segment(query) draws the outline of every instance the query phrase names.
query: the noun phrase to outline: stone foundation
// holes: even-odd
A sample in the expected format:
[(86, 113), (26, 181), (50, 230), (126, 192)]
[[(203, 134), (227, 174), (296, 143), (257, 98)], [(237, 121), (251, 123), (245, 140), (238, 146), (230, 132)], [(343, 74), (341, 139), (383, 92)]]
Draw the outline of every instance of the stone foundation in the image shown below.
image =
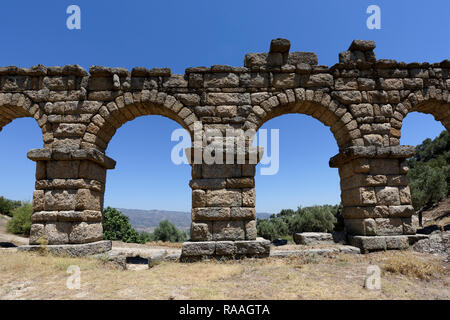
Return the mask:
[(83, 244), (72, 244), (50, 245), (45, 246), (35, 245), (29, 245), (17, 247), (19, 251), (39, 251), (46, 250), (50, 253), (54, 255), (67, 256), (75, 257), (82, 256), (87, 256), (109, 252), (112, 248), (112, 242), (108, 240), (104, 240), (100, 241)]
[(183, 243), (180, 261), (187, 262), (192, 261), (196, 261), (209, 258), (230, 258), (230, 259), (247, 257), (260, 258), (268, 257), (270, 254), (270, 241), (260, 238), (249, 241), (215, 241), (193, 242), (187, 242)]
[(426, 235), (418, 235), (408, 235), (386, 236), (348, 236), (348, 240), (350, 245), (360, 248), (362, 253), (366, 253), (374, 251), (389, 250), (403, 250), (407, 249), (412, 245), (418, 241), (429, 237)]

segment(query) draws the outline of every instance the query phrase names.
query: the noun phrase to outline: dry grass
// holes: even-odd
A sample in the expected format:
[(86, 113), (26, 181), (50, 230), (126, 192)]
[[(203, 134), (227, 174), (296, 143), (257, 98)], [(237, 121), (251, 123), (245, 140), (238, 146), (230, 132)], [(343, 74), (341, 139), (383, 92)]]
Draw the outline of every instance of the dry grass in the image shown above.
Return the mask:
[[(208, 261), (192, 263), (164, 262), (151, 269), (138, 271), (122, 270), (113, 265), (100, 260), (83, 258), (66, 258), (0, 250), (0, 299), (228, 299), (420, 299), (450, 299), (450, 294), (448, 273), (433, 273), (433, 277), (427, 280), (415, 279), (401, 273), (386, 272), (382, 276), (382, 289), (378, 291), (364, 289), (367, 266), (372, 264), (389, 265), (391, 260), (401, 254), (400, 260), (419, 258), (439, 264), (439, 260), (433, 257), (414, 253), (390, 252), (365, 255), (340, 255), (331, 257), (309, 256), (301, 258), (281, 259), (268, 258), (259, 260), (247, 259), (236, 261)], [(81, 270), (81, 288), (77, 290), (67, 290), (66, 282), (69, 275), (66, 270), (71, 265), (78, 265)]]
[(385, 262), (383, 269), (384, 271), (395, 274), (401, 274), (406, 276), (423, 280), (428, 280), (432, 278), (437, 278), (443, 275), (448, 274), (449, 270), (444, 268), (438, 261), (430, 259), (425, 260), (421, 257), (405, 253), (399, 253), (399, 254), (388, 258)]

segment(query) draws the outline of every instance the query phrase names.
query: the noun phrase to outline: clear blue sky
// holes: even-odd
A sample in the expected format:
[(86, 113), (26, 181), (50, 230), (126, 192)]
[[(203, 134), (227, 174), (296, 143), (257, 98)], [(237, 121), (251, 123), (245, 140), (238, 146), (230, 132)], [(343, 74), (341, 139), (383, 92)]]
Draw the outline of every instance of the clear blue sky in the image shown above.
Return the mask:
[[(275, 1), (257, 0), (197, 1), (120, 1), (116, 0), (100, 1), (17, 1), (0, 2), (0, 28), (2, 36), (2, 49), (0, 53), (0, 66), (15, 65), (27, 67), (37, 64), (51, 65), (79, 64), (87, 69), (92, 65), (120, 66), (130, 69), (135, 66), (156, 67), (171, 67), (174, 73), (183, 73), (186, 67), (219, 64), (242, 66), (245, 53), (267, 51), (271, 38), (282, 37), (291, 39), (291, 51), (313, 51), (318, 54), (319, 64), (332, 65), (338, 61), (338, 53), (347, 49), (353, 39), (371, 39), (377, 42), (377, 58), (390, 58), (405, 62), (420, 61), (439, 62), (450, 57), (450, 1), (438, 1)], [(174, 166), (170, 160), (170, 152), (175, 143), (170, 141), (171, 131), (179, 127), (174, 121), (158, 116), (149, 116), (136, 119), (119, 128), (106, 153), (118, 162), (116, 169), (108, 172), (105, 204), (117, 207), (148, 209), (189, 210), (191, 202), (189, 186), (190, 166)], [(328, 159), (337, 153), (337, 147), (330, 130), (311, 117), (300, 115), (286, 115), (267, 122), (263, 127), (280, 129), (280, 171), (276, 176), (256, 176), (257, 210), (261, 212), (275, 212), (283, 208), (294, 208), (298, 206), (339, 202), (339, 182), (337, 170), (328, 167)], [(42, 147), (39, 128), (33, 119), (17, 119), (0, 131), (0, 195), (19, 200), (30, 199), (34, 188), (34, 163), (25, 158), (29, 149)], [(426, 138), (438, 135), (444, 128), (430, 116), (412, 113), (405, 120), (401, 143), (415, 145)], [(81, 30), (71, 31), (66, 28), (66, 8), (73, 3), (81, 7)], [(381, 30), (367, 30), (366, 25), (366, 9), (371, 3), (381, 7)]]

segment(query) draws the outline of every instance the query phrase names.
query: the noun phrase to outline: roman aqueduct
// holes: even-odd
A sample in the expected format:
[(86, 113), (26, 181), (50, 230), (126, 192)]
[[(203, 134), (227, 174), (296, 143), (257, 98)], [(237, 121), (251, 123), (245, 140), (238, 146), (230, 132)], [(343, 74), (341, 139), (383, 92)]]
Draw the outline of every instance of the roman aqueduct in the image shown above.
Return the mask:
[[(414, 239), (415, 229), (405, 159), (413, 155), (414, 147), (400, 145), (402, 121), (409, 112), (417, 111), (431, 114), (449, 130), (450, 126), (450, 60), (437, 63), (407, 63), (375, 58), (375, 42), (354, 40), (348, 50), (339, 54), (339, 62), (331, 67), (318, 65), (316, 54), (305, 52), (290, 52), (290, 42), (284, 39), (276, 39), (271, 42), (269, 53), (250, 53), (245, 56), (244, 67), (215, 66), (187, 68), (184, 74), (171, 74), (171, 69), (137, 67), (132, 70), (94, 66), (87, 72), (79, 66), (47, 67), (40, 65), (30, 68), (0, 67), (0, 129), (18, 117), (33, 117), (42, 130), (44, 148), (29, 151), (28, 158), (36, 162), (36, 176), (30, 244), (35, 244), (44, 236), (50, 245), (84, 248), (90, 253), (108, 250), (102, 238), (102, 212), (107, 170), (115, 168), (115, 161), (105, 154), (110, 140), (123, 124), (143, 115), (161, 115), (176, 121), (194, 136), (194, 124), (200, 120), (204, 129), (216, 129), (224, 133), (227, 128), (257, 129), (270, 118), (289, 113), (298, 113), (312, 116), (331, 129), (339, 148), (339, 154), (330, 159), (330, 166), (338, 168), (341, 181), (341, 197), (346, 227), (351, 242), (366, 250), (402, 248)], [(184, 244), (183, 253), (188, 256), (207, 255), (267, 255), (269, 242), (256, 239), (254, 174), (255, 164), (204, 164), (192, 164), (192, 211), (191, 242)], [(193, 146), (201, 151), (203, 144)]]

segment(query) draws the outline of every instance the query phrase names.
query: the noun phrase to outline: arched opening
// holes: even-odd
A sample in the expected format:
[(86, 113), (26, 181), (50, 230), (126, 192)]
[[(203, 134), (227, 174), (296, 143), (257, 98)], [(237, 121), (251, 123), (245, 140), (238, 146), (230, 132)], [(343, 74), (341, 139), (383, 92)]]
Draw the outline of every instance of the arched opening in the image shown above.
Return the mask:
[(262, 108), (257, 108), (255, 112), (261, 120), (259, 123), (258, 128), (267, 121), (275, 117), (285, 114), (302, 114), (309, 115), (318, 120), (326, 126), (330, 127), (338, 146), (340, 150), (353, 145), (363, 144), (360, 130), (358, 129), (358, 125), (353, 112), (333, 99), (328, 94), (321, 91), (317, 91), (300, 89), (289, 90), (270, 97), (260, 103)]
[[(329, 167), (329, 159), (339, 152), (339, 146), (336, 140), (336, 136), (327, 126), (337, 127), (333, 124), (340, 119), (332, 114), (324, 115), (327, 111), (316, 103), (302, 106), (298, 105), (286, 108), (284, 112), (279, 112), (261, 125), (253, 142), (264, 148), (264, 157), (256, 167), (255, 182), (257, 222), (259, 236), (273, 240), (278, 237), (292, 242), (294, 233), (312, 231), (331, 232), (335, 229), (341, 231), (343, 227), (340, 215), (340, 180), (338, 170)], [(311, 216), (328, 216), (329, 222), (310, 230), (304, 217)], [(340, 132), (341, 137), (348, 136), (348, 132), (343, 133), (345, 129)], [(307, 114), (303, 114), (308, 107), (312, 108)], [(339, 141), (348, 141), (347, 138)], [(261, 145), (265, 140), (267, 144)]]
[[(159, 239), (154, 230), (162, 228), (160, 224), (167, 220), (179, 230), (180, 236), (177, 241), (186, 241), (188, 236), (191, 220), (191, 194), (189, 184), (191, 177), (191, 168), (184, 155), (184, 148), (192, 147), (189, 133), (176, 122), (165, 116), (151, 114), (147, 111), (147, 115), (140, 115), (131, 121), (127, 121), (114, 135), (108, 142), (106, 153), (117, 162), (116, 169), (108, 171), (105, 189), (104, 208), (112, 207), (118, 210), (128, 217), (132, 228), (145, 237), (139, 238), (137, 242), (164, 241), (164, 235), (159, 237)], [(174, 239), (165, 239), (170, 242)], [(128, 239), (133, 243), (133, 239)]]
[(402, 145), (412, 145), (416, 147), (416, 152), (414, 156), (407, 160), (409, 185), (411, 196), (411, 201), (419, 221), (419, 233), (428, 233), (450, 225), (450, 138), (444, 125), (448, 125), (446, 114), (450, 114), (450, 105), (430, 102), (425, 102), (418, 106), (414, 111), (407, 114), (402, 123), (401, 136), (400, 141)]
[[(299, 114), (289, 114), (274, 118), (263, 124), (257, 133), (257, 138), (267, 134), (268, 148), (265, 146), (265, 155), (269, 157), (276, 157), (276, 147), (271, 145), (271, 138), (279, 129), (279, 167), (276, 173), (267, 175), (261, 174), (261, 169), (271, 167), (260, 162), (257, 166), (256, 181), (257, 200), (256, 205), (257, 211), (267, 208), (272, 213), (288, 208), (295, 208), (299, 205), (306, 206), (317, 204), (339, 203), (339, 176), (337, 170), (329, 167), (328, 163), (330, 158), (340, 152), (331, 132), (320, 122), (308, 116)], [(273, 203), (273, 199), (269, 196), (276, 184), (276, 199), (278, 204)], [(288, 181), (289, 185), (282, 182)]]
[[(27, 237), (30, 231), (30, 226), (29, 221), (31, 221), (33, 193), (35, 186), (35, 182), (36, 164), (27, 158), (27, 152), (31, 149), (43, 147), (42, 132), (35, 119), (22, 117), (25, 115), (20, 114), (20, 119), (14, 119), (9, 118), (8, 124), (2, 127), (0, 133), (0, 147), (2, 151), (2, 157), (0, 157), (0, 175), (2, 178), (0, 184), (0, 246), (12, 246), (29, 244)], [(0, 114), (2, 113), (3, 107), (0, 107)]]

